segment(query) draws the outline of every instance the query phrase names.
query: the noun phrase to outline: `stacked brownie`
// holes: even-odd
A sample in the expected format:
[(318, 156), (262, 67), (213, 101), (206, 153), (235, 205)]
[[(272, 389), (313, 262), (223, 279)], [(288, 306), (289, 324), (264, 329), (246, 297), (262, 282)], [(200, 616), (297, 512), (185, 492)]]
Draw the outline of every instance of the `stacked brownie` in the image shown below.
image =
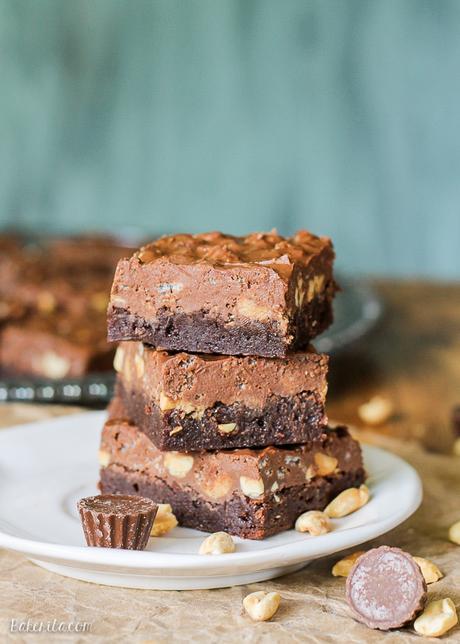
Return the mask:
[(118, 263), (108, 311), (109, 339), (121, 342), (116, 355), (117, 389), (102, 436), (100, 455), (102, 493), (140, 494), (161, 503), (170, 503), (181, 525), (207, 531), (222, 530), (245, 538), (260, 539), (292, 527), (300, 514), (311, 509), (322, 509), (343, 489), (363, 483), (364, 473), (360, 448), (344, 427), (329, 429), (325, 412), (328, 357), (317, 353), (309, 342), (330, 324), (335, 287), (332, 272), (334, 254), (330, 241), (302, 231), (287, 240), (273, 232), (238, 238), (218, 233), (168, 236), (158, 240)]

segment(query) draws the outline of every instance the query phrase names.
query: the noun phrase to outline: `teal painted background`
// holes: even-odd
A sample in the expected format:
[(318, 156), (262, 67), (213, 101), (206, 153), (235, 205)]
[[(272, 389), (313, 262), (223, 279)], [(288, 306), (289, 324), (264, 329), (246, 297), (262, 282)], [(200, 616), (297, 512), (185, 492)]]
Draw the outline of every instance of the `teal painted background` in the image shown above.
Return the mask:
[(342, 266), (350, 271), (460, 278), (460, 0), (0, 0), (0, 224), (18, 225), (35, 230), (112, 230), (139, 228), (151, 234), (180, 230), (195, 231), (218, 228), (237, 233), (276, 226), (286, 234), (301, 226), (333, 236)]

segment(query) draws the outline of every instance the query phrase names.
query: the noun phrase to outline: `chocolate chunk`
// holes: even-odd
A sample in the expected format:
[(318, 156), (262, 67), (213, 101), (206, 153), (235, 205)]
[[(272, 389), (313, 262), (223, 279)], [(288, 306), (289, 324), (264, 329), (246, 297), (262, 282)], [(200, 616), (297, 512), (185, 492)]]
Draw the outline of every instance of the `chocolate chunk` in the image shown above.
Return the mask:
[(411, 555), (398, 548), (382, 546), (371, 550), (360, 557), (351, 570), (346, 583), (346, 592), (347, 600), (357, 620), (374, 629), (387, 630), (401, 627), (410, 622), (423, 610), (427, 597), (425, 580), (419, 567)]
[(134, 550), (144, 550), (147, 545), (153, 523), (158, 507), (151, 499), (136, 496), (110, 494), (83, 498), (78, 503), (78, 507), (86, 540), (88, 546), (98, 547), (119, 548)]
[(460, 404), (454, 406), (453, 411), (452, 409), (451, 421), (453, 432), (455, 436), (460, 438)]

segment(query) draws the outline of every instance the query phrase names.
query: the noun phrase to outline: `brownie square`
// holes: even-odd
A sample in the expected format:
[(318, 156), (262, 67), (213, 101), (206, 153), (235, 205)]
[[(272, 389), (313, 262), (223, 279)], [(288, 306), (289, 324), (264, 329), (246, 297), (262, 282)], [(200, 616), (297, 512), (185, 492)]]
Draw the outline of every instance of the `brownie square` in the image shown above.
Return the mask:
[(139, 340), (165, 350), (273, 357), (284, 357), (292, 349), (306, 347), (310, 340), (327, 328), (332, 320), (332, 301), (336, 288), (332, 273), (334, 254), (329, 238), (315, 236), (305, 231), (300, 231), (289, 239), (274, 233), (255, 233), (242, 238), (217, 233), (166, 236), (142, 248), (129, 259), (120, 260), (115, 274), (108, 313), (108, 333), (110, 341)]
[(110, 369), (113, 361), (114, 348), (106, 342), (104, 316), (86, 315), (82, 318), (59, 312), (59, 314), (40, 315), (36, 313), (25, 316), (18, 320), (9, 320), (0, 327), (0, 366), (3, 373), (57, 379), (82, 376), (90, 371), (102, 371)]
[(106, 424), (103, 430), (100, 453), (100, 488), (102, 493), (138, 494), (150, 498), (158, 503), (170, 503), (181, 525), (209, 532), (224, 531), (244, 538), (261, 539), (291, 528), (299, 515), (308, 510), (321, 510), (342, 490), (352, 486), (359, 486), (365, 478), (360, 447), (345, 428), (328, 429), (322, 437), (307, 444), (294, 447), (213, 451), (187, 453), (159, 451), (144, 433), (128, 420), (112, 418)]
[(118, 374), (118, 390), (128, 415), (159, 449), (185, 451), (302, 443), (320, 436), (326, 425), (325, 402), (327, 387), (328, 357), (313, 351), (291, 353), (288, 357), (278, 359), (258, 357), (178, 353), (156, 350), (139, 342), (124, 342), (118, 347), (114, 363)]
[(109, 237), (92, 236), (64, 238), (38, 239), (32, 243), (15, 235), (0, 235), (0, 370), (8, 375), (22, 375), (48, 378), (77, 377), (92, 371), (111, 369), (115, 348), (106, 342), (106, 313), (113, 275), (118, 259), (130, 251)]

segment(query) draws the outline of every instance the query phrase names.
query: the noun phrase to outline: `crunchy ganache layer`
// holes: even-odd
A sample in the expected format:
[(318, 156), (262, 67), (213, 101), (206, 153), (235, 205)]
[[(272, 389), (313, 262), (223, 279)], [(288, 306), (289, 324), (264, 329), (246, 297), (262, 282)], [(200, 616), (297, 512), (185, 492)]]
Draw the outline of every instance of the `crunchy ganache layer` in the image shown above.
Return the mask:
[(330, 240), (302, 231), (288, 240), (274, 233), (251, 235), (241, 238), (214, 233), (165, 237), (143, 248), (132, 257), (119, 262), (113, 284), (108, 314), (109, 340), (139, 339), (164, 349), (282, 356), (293, 346), (303, 346), (326, 327), (332, 319), (331, 301), (335, 291), (332, 269), (334, 254)]
[(193, 490), (207, 501), (221, 503), (236, 495), (261, 502), (276, 498), (283, 490), (307, 485), (319, 478), (331, 479), (352, 472), (361, 471), (363, 467), (361, 451), (358, 443), (351, 437), (346, 428), (329, 429), (322, 438), (304, 445), (283, 448), (277, 447), (187, 453), (173, 452), (162, 452), (156, 448), (146, 435), (128, 420), (112, 419), (105, 424), (102, 435), (100, 451), (101, 468), (119, 466), (130, 472), (137, 472), (154, 481), (159, 479), (174, 489), (183, 488)]
[(243, 356), (179, 353), (169, 353), (146, 346), (139, 342), (124, 342), (118, 347), (114, 365), (125, 390), (129, 392), (144, 392), (144, 398), (164, 411), (176, 410), (198, 414), (217, 403), (228, 406), (238, 402), (252, 408), (261, 410), (272, 396), (287, 397), (304, 392), (315, 392), (319, 402), (325, 403), (327, 388), (328, 356), (318, 353), (311, 347), (309, 351), (292, 353), (288, 357), (280, 359)]

